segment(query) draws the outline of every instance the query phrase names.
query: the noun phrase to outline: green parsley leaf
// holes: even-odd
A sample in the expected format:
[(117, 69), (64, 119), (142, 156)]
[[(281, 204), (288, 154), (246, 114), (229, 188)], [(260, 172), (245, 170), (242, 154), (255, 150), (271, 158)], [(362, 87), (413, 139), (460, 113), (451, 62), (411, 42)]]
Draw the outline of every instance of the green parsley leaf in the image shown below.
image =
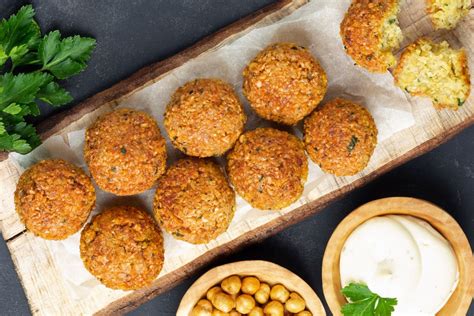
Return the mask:
[(365, 299), (369, 297), (373, 296), (373, 294), (366, 285), (362, 284), (350, 283), (349, 285), (343, 288), (341, 292), (344, 296), (348, 298), (352, 301), (357, 301)]
[(0, 149), (11, 151), (15, 151), (22, 154), (27, 153), (32, 149), (30, 145), (28, 144), (26, 140), (22, 139), (20, 135), (16, 134), (9, 135), (7, 134), (3, 134), (5, 135), (0, 135)]
[(1, 135), (6, 133), (6, 129), (4, 124), (1, 118), (0, 119), (0, 135)]
[(397, 303), (397, 300), (393, 298), (382, 298), (384, 299), (379, 299), (376, 305), (375, 312), (376, 315), (392, 315), (390, 314), (394, 311), (394, 307)]
[(30, 103), (34, 101), (36, 94), (42, 86), (52, 81), (52, 76), (46, 73), (35, 72), (31, 73), (14, 75), (10, 73), (8, 73), (0, 77), (0, 84), (3, 89), (0, 94), (0, 110), (12, 103)]
[(354, 135), (352, 135), (351, 139), (347, 147), (347, 149), (350, 153), (354, 149), (356, 145), (359, 141), (359, 139)]
[(27, 52), (29, 48), (33, 48), (37, 46), (40, 36), (40, 30), (38, 25), (33, 19), (35, 13), (33, 7), (30, 5), (25, 5), (17, 13), (11, 16), (8, 20), (4, 19), (0, 22), (0, 67), (6, 60), (4, 55), (12, 57), (14, 63), (19, 61)]
[(22, 60), (23, 60), (26, 54), (28, 53), (29, 49), (27, 45), (25, 44), (22, 45), (13, 47), (11, 51), (10, 52), (10, 57), (12, 60), (13, 64), (17, 64)]
[(341, 313), (345, 316), (370, 316), (375, 315), (375, 307), (376, 297), (369, 297), (369, 298), (344, 305), (341, 310)]
[(2, 111), (11, 115), (15, 115), (19, 114), (22, 110), (22, 107), (19, 105), (15, 103), (11, 103), (11, 104), (2, 110)]
[(63, 88), (59, 86), (56, 82), (50, 82), (39, 90), (36, 96), (39, 99), (52, 105), (57, 106), (63, 105), (69, 103), (73, 99), (69, 92)]
[(344, 316), (390, 316), (394, 309), (394, 307), (397, 303), (397, 299), (393, 298), (384, 298), (374, 293), (364, 284), (351, 283), (341, 290), (342, 294), (351, 301), (342, 307), (341, 312)]
[(31, 124), (24, 122), (20, 122), (14, 126), (13, 131), (18, 134), (25, 140), (27, 141), (29, 145), (33, 148), (37, 147), (41, 142), (36, 130), (36, 128)]
[[(31, 4), (23, 7), (14, 15), (7, 19), (0, 20), (0, 68), (10, 59), (12, 63), (11, 69), (4, 69), (5, 74), (0, 75), (0, 151), (15, 151), (21, 153), (27, 153), (40, 144), (40, 139), (34, 126), (25, 121), (27, 116), (38, 116), (40, 112), (37, 102), (43, 101), (57, 107), (73, 100), (71, 94), (60, 86), (54, 79), (65, 79), (84, 70), (96, 43), (94, 39), (75, 36), (62, 39), (59, 31), (52, 31), (42, 39), (40, 27), (33, 18), (35, 13)], [(16, 67), (30, 65), (28, 73), (14, 73)]]
[(0, 66), (1, 66), (7, 61), (8, 57), (8, 56), (5, 52), (1, 46), (0, 47)]
[(65, 79), (80, 72), (85, 69), (87, 61), (90, 59), (91, 52), (95, 47), (96, 43), (95, 39), (77, 36), (68, 37), (61, 40), (60, 34), (58, 31), (54, 31), (45, 36), (41, 42), (38, 49), (38, 56), (43, 65), (42, 70), (46, 70), (52, 73), (57, 79)]

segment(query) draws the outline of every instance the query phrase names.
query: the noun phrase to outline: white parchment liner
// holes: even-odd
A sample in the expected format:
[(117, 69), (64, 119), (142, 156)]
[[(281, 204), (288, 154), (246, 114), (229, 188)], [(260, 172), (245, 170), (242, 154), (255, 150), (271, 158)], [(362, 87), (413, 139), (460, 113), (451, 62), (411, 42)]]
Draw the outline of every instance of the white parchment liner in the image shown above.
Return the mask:
[[(216, 77), (225, 80), (233, 85), (245, 105), (248, 118), (246, 130), (269, 124), (257, 117), (250, 109), (241, 91), (243, 68), (257, 53), (271, 43), (281, 41), (289, 41), (308, 47), (319, 60), (328, 75), (329, 90), (323, 102), (338, 96), (342, 96), (365, 105), (374, 117), (379, 131), (379, 142), (414, 124), (414, 119), (411, 107), (403, 93), (393, 85), (393, 77), (389, 74), (371, 74), (359, 67), (345, 54), (339, 34), (339, 25), (350, 2), (349, 0), (313, 1), (299, 9), (289, 16), (269, 26), (255, 29), (235, 41), (220, 48), (213, 52), (204, 54), (173, 70), (161, 80), (139, 91), (120, 103), (119, 107), (128, 107), (143, 110), (153, 115), (158, 122), (165, 137), (167, 136), (163, 127), (163, 113), (172, 93), (181, 85), (190, 80), (202, 77)], [(237, 196), (237, 211), (228, 231), (207, 245), (192, 245), (182, 241), (175, 240), (171, 235), (164, 233), (165, 245), (165, 267), (163, 273), (171, 272), (176, 266), (191, 261), (189, 254), (197, 250), (203, 252), (235, 238), (250, 228), (248, 223), (252, 221), (252, 229), (278, 216), (319, 197), (321, 191), (318, 187), (326, 176), (315, 164), (309, 160), (309, 177), (302, 198), (285, 210), (277, 212), (255, 210), (241, 198)], [(84, 267), (79, 255), (79, 232), (66, 240), (48, 242), (73, 296), (77, 299), (85, 299), (95, 286), (103, 287)], [(70, 132), (65, 139), (59, 136), (52, 137), (28, 155), (10, 154), (24, 169), (42, 159), (56, 157), (66, 159), (86, 169), (82, 154), (84, 130)], [(121, 204), (128, 204), (141, 206), (151, 212), (154, 189), (133, 197), (117, 197), (97, 189), (97, 206), (93, 213), (99, 212), (107, 206)], [(177, 150), (173, 149), (167, 139), (169, 163), (182, 156)], [(301, 138), (301, 126), (289, 129)], [(225, 163), (224, 159), (220, 159), (221, 164)]]

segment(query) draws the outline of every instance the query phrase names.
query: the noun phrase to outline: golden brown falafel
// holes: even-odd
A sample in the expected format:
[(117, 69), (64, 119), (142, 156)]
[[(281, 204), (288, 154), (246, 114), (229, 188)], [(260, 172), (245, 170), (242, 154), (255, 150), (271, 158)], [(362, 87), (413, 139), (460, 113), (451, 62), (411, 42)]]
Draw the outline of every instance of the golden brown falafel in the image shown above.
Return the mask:
[(259, 128), (242, 134), (233, 150), (228, 155), (227, 168), (230, 180), (236, 191), (254, 207), (261, 209), (277, 210), (288, 206), (294, 202), (301, 196), (308, 173), (308, 165), (302, 142), (295, 136), (283, 131), (271, 128)]
[(277, 43), (269, 46), (258, 54), (243, 71), (244, 82), (243, 91), (251, 106), (258, 115), (266, 119), (289, 125), (294, 125), (315, 109), (325, 95), (327, 88), (327, 79), (324, 70), (307, 48), (291, 43)]
[(374, 121), (370, 113), (362, 106), (347, 100), (337, 98), (323, 105), (305, 119), (304, 126), (304, 139), (306, 150), (313, 161), (320, 166), (323, 171), (339, 176), (347, 176), (356, 174), (365, 168), (369, 161), (377, 144), (377, 129)]
[(95, 204), (95, 190), (90, 179), (81, 169), (66, 161), (59, 159), (42, 160), (28, 169), (21, 175), (16, 189), (14, 198), (16, 210), (27, 229), (36, 235), (46, 239), (58, 240), (64, 239), (80, 230), (87, 219)]
[(234, 215), (236, 206), (235, 193), (229, 185), (220, 167), (209, 159), (186, 158), (178, 161), (168, 169), (164, 176), (159, 179), (154, 202), (154, 212), (157, 220), (164, 229), (178, 239), (197, 244), (207, 243), (226, 231)]
[(84, 157), (93, 178), (102, 190), (118, 195), (131, 195), (143, 192), (151, 188), (155, 182), (165, 171), (167, 158), (165, 141), (155, 120), (145, 112), (128, 109), (118, 109), (99, 118), (87, 129), (84, 148)]
[(246, 121), (246, 117), (240, 102), (232, 87), (224, 81), (217, 79), (196, 79), (185, 84), (174, 93), (164, 115), (164, 124), (173, 145), (186, 154), (199, 157), (208, 157), (221, 155), (231, 148), (242, 132)]
[(160, 229), (149, 215), (144, 211), (134, 207), (126, 206), (116, 206), (108, 209), (93, 217), (92, 221), (85, 227), (81, 234), (80, 247), (80, 255), (87, 270), (106, 286), (113, 289), (132, 290), (140, 288), (149, 284), (157, 277), (163, 267), (164, 257), (163, 239)]
[(401, 30), (398, 25), (397, 15), (399, 11), (399, 0), (353, 0), (340, 26), (340, 34), (347, 53), (359, 66), (363, 67), (372, 72), (384, 72), (396, 64), (396, 60), (391, 51), (398, 48), (403, 36)]
[(426, 38), (421, 38), (414, 43), (408, 46), (403, 52), (398, 65), (394, 72), (395, 84), (410, 94), (416, 96), (425, 96), (431, 98), (433, 104), (436, 109), (441, 109), (446, 108), (456, 110), (465, 103), (470, 93), (470, 77), (465, 49), (457, 50), (450, 48), (448, 43), (444, 41), (438, 44)]

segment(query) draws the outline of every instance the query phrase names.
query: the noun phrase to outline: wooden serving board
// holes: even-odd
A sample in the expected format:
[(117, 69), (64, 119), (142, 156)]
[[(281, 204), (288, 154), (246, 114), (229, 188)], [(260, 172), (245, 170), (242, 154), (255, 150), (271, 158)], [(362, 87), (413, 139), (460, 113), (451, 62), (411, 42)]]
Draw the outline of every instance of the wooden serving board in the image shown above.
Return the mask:
[[(115, 291), (104, 288), (94, 289), (87, 299), (74, 299), (59, 269), (49, 243), (26, 232), (14, 209), (12, 198), (21, 169), (13, 160), (4, 155), (0, 165), (0, 228), (27, 296), (33, 315), (117, 314), (128, 311), (168, 289), (195, 271), (202, 265), (219, 256), (266, 237), (319, 211), (326, 205), (350, 191), (365, 184), (380, 175), (434, 148), (474, 123), (474, 99), (472, 95), (460, 110), (437, 112), (419, 98), (410, 99), (416, 124), (397, 133), (379, 144), (369, 165), (362, 173), (353, 177), (325, 177), (318, 186), (317, 198), (303, 205), (295, 205), (294, 209), (274, 213), (270, 220), (250, 223), (236, 233), (229, 233), (226, 237), (199, 248), (184, 260), (170, 260), (165, 266), (159, 278), (150, 286), (134, 292)], [(65, 135), (71, 131), (85, 128), (101, 114), (110, 111), (126, 98), (167, 77), (172, 70), (201, 55), (215, 50), (231, 42), (259, 26), (269, 25), (294, 11), (308, 0), (282, 0), (253, 14), (206, 38), (175, 56), (142, 69), (129, 78), (94, 96), (70, 110), (59, 114), (42, 123), (38, 128), (44, 141), (54, 135)], [(446, 38), (452, 43), (464, 46), (470, 58), (470, 69), (474, 71), (474, 10), (454, 31), (432, 33), (431, 25), (424, 12), (424, 0), (407, 0), (399, 20), (405, 35), (404, 46), (422, 35), (431, 35)]]

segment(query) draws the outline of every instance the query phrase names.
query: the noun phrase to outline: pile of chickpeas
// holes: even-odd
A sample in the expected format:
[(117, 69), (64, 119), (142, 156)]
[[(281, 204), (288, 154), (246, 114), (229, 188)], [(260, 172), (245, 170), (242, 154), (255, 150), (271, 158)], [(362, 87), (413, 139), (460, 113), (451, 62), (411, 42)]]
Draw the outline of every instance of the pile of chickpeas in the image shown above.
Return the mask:
[(223, 280), (219, 286), (215, 286), (208, 290), (205, 297), (198, 302), (193, 309), (190, 316), (237, 316), (241, 315), (258, 316), (284, 316), (288, 315), (305, 316), (312, 316), (312, 313), (306, 310), (306, 304), (304, 300), (298, 293), (289, 291), (285, 286), (278, 284), (271, 286), (269, 284), (262, 282), (257, 278), (252, 276), (241, 277), (234, 275)]

